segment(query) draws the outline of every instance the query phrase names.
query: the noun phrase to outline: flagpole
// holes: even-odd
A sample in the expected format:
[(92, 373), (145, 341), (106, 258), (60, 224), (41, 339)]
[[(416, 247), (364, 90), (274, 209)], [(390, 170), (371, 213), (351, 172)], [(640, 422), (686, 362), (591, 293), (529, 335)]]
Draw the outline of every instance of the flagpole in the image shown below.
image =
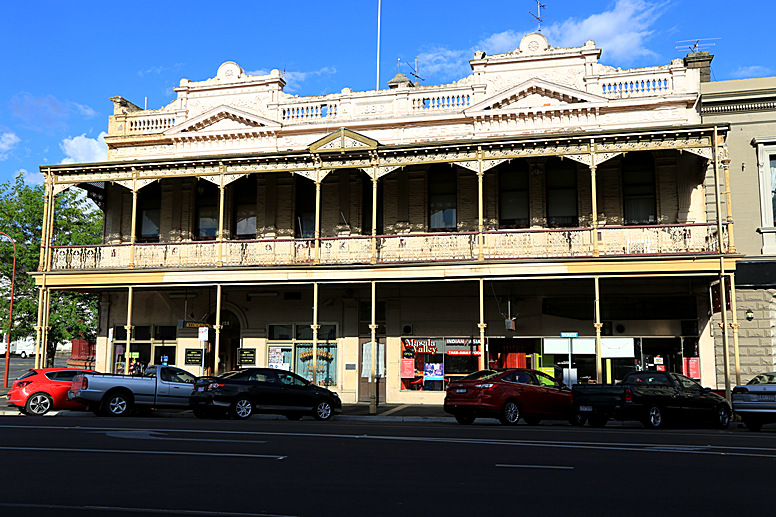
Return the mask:
[(380, 80), (380, 33), (381, 11), (381, 0), (378, 0), (377, 33), (377, 59), (376, 70), (377, 68), (376, 77), (376, 90), (379, 90)]

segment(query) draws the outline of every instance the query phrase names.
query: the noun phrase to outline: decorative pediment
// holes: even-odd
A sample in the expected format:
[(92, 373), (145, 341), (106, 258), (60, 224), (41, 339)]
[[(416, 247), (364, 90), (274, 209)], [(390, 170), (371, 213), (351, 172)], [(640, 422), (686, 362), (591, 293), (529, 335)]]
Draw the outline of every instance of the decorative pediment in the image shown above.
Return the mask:
[(351, 150), (359, 150), (359, 151), (376, 149), (379, 144), (377, 141), (355, 132), (344, 128), (341, 129), (324, 137), (312, 143), (309, 147), (310, 152), (316, 153), (329, 152), (343, 152)]
[(277, 122), (233, 107), (222, 105), (190, 119), (165, 131), (166, 136), (182, 136), (193, 133), (232, 133), (237, 132), (274, 131), (280, 129), (281, 125)]
[(587, 103), (603, 103), (608, 102), (606, 98), (566, 86), (554, 83), (542, 79), (534, 78), (501, 92), (470, 107), (464, 112), (468, 115), (489, 111), (502, 110), (529, 109), (566, 106)]

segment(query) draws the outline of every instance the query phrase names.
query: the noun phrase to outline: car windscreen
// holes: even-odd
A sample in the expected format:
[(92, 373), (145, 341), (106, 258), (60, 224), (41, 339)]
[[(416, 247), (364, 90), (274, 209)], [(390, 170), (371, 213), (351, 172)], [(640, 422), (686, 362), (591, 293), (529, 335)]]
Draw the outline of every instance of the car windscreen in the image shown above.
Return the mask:
[(490, 370), (485, 370), (481, 371), (475, 372), (464, 377), (461, 380), (465, 381), (470, 380), (480, 380), (489, 379), (495, 377), (501, 373), (501, 372)]
[(752, 379), (747, 383), (748, 385), (765, 384), (776, 384), (776, 373), (767, 373), (758, 375)]

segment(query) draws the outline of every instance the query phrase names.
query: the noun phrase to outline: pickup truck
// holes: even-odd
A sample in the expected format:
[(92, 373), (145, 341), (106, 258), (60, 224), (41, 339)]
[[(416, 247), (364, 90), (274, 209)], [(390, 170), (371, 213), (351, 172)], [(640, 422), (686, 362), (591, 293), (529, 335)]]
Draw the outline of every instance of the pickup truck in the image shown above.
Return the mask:
[(88, 373), (74, 377), (68, 396), (68, 400), (75, 400), (85, 404), (95, 414), (103, 416), (124, 416), (130, 414), (133, 408), (189, 409), (189, 397), (192, 393), (196, 377), (177, 367), (151, 365), (146, 368), (141, 375), (136, 376), (109, 374)]
[(690, 423), (704, 422), (719, 428), (727, 428), (731, 418), (731, 408), (726, 399), (699, 385), (696, 381), (677, 373), (661, 371), (636, 371), (626, 374), (620, 383), (611, 385), (577, 384), (572, 387), (573, 400), (577, 411), (594, 427), (604, 427), (610, 418), (618, 420), (639, 420), (647, 428), (662, 428), (669, 422), (677, 422), (681, 420)]

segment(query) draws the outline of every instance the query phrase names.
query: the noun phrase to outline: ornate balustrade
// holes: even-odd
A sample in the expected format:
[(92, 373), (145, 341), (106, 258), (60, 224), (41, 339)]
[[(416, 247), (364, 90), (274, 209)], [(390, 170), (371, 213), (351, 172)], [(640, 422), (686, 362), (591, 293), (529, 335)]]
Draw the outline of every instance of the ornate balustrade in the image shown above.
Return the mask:
[(658, 70), (648, 70), (640, 72), (629, 72), (613, 75), (601, 76), (598, 81), (600, 91), (591, 93), (598, 93), (608, 97), (635, 97), (671, 94), (675, 88), (672, 72), (663, 68)]
[(135, 134), (160, 133), (172, 127), (186, 118), (184, 111), (173, 111), (169, 112), (157, 111), (141, 111), (141, 112), (126, 114), (122, 133), (126, 135)]
[[(716, 223), (700, 224), (599, 227), (595, 245), (592, 228), (536, 229), (487, 231), (483, 233), (483, 255), (486, 260), (521, 260), (584, 257), (594, 257), (596, 248), (599, 256), (687, 255), (717, 253), (719, 248)], [(453, 233), (403, 234), (376, 237), (376, 263), (430, 263), (442, 261), (476, 261), (479, 254), (479, 241), (477, 232)], [(263, 239), (247, 241), (222, 241), (220, 260), (225, 267), (313, 265), (316, 261), (315, 239)], [(134, 268), (154, 268), (217, 267), (219, 260), (219, 243), (215, 241), (135, 244)], [(53, 247), (51, 270), (88, 270), (125, 269), (130, 265), (131, 245)], [(368, 236), (320, 238), (318, 254), (319, 264), (369, 264), (373, 257), (372, 238)], [(723, 224), (723, 247), (728, 248), (728, 226)]]

